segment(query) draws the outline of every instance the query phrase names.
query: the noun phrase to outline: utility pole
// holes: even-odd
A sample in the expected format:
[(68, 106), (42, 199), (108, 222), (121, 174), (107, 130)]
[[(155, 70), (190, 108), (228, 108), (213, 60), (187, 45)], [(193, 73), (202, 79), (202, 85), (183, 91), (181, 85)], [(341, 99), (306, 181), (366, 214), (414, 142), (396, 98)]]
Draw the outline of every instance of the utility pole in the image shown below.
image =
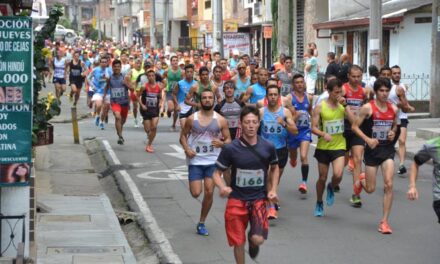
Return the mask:
[(156, 18), (155, 13), (155, 1), (153, 0), (149, 2), (151, 6), (150, 11), (150, 47), (156, 47), (156, 38), (155, 34), (156, 30), (155, 23)]
[(278, 3), (278, 17), (277, 30), (278, 36), (277, 49), (278, 51), (276, 55), (277, 56), (282, 53), (290, 55), (292, 53), (289, 49), (289, 21), (290, 15), (288, 14), (292, 11), (288, 8), (289, 6), (289, 0), (279, 0)]
[(382, 52), (382, 0), (370, 0), (370, 15), (369, 38), (369, 46), (370, 64), (377, 66), (380, 70), (381, 66)]
[(216, 51), (220, 52), (222, 58), (223, 56), (224, 58), (223, 37), (223, 15), (222, 0), (214, 0), (212, 1), (213, 21), (213, 50)]
[(163, 48), (165, 48), (168, 42), (168, 38), (169, 20), (169, 0), (164, 0), (164, 4), (163, 11), (164, 9), (163, 20)]
[(440, 12), (440, 0), (433, 0), (432, 9), (432, 50), (431, 73), (430, 86), (431, 84), (430, 93), (430, 111), (431, 117), (436, 118), (440, 117), (440, 108), (438, 105), (440, 101), (440, 18), (439, 20)]
[(100, 21), (101, 23), (100, 14), (100, 0), (97, 0), (97, 19), (96, 23), (98, 30), (98, 37), (99, 43), (102, 39), (101, 30), (100, 23), (101, 25)]

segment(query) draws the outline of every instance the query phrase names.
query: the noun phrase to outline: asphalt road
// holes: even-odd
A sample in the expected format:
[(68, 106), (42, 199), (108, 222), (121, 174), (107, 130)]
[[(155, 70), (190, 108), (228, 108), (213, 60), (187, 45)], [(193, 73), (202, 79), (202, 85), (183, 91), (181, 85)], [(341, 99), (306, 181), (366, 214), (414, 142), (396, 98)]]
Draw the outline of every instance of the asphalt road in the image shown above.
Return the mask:
[[(296, 190), (300, 180), (300, 169), (287, 166), (278, 191), (283, 206), (278, 219), (270, 222), (269, 238), (262, 247), (256, 263), (430, 263), (435, 264), (440, 262), (440, 228), (432, 208), (432, 165), (427, 164), (421, 168), (418, 185), (420, 196), (418, 201), (411, 202), (406, 199), (407, 179), (395, 175), (394, 188), (394, 202), (389, 223), (395, 232), (391, 235), (383, 235), (377, 232), (377, 226), (382, 214), (383, 183), (379, 174), (376, 192), (370, 195), (362, 193), (363, 207), (359, 209), (350, 206), (349, 201), (352, 190), (351, 174), (344, 171), (344, 178), (341, 184), (341, 192), (336, 195), (336, 203), (331, 207), (325, 207), (325, 218), (315, 218), (313, 214), (316, 198), (314, 185), (317, 178), (317, 163), (313, 157), (314, 147), (309, 152), (310, 169), (308, 186), (310, 192), (304, 197)], [(206, 222), (210, 234), (207, 238), (198, 236), (195, 231), (201, 209), (201, 199), (192, 199), (188, 189), (187, 173), (184, 157), (178, 141), (179, 133), (169, 131), (170, 118), (161, 119), (155, 145), (156, 152), (152, 155), (144, 151), (146, 136), (142, 128), (134, 128), (131, 116), (124, 130), (125, 145), (121, 146), (116, 144), (117, 139), (113, 124), (113, 117), (110, 113), (110, 122), (105, 130), (99, 130), (91, 118), (80, 121), (80, 137), (85, 138), (96, 137), (101, 140), (108, 140), (112, 148), (123, 165), (131, 165), (127, 171), (135, 182), (174, 249), (184, 263), (234, 263), (232, 249), (227, 244), (224, 228), (224, 212), (226, 200), (219, 197), (216, 189), (214, 204)], [(69, 133), (71, 124), (58, 124), (55, 133)], [(254, 263), (248, 256), (247, 263)]]

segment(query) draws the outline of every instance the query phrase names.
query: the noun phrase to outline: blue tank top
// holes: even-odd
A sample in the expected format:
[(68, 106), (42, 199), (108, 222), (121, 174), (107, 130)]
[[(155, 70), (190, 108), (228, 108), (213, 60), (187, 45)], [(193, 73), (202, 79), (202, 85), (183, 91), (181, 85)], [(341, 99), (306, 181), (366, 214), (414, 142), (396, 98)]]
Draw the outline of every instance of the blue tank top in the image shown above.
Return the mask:
[(190, 91), (191, 87), (197, 82), (194, 80), (191, 81), (193, 82), (189, 82), (185, 79), (182, 80), (178, 82), (179, 86), (179, 90), (177, 96), (177, 100), (179, 104), (184, 102), (185, 98), (187, 94)]
[(278, 111), (274, 113), (269, 111), (267, 107), (264, 107), (264, 112), (261, 123), (261, 136), (265, 139), (273, 143), (276, 149), (280, 149), (286, 147), (287, 131), (282, 125), (277, 122), (277, 116), (278, 116), (285, 120), (284, 109), (283, 107), (279, 107)]
[(251, 78), (247, 77), (245, 82), (242, 82), (239, 76), (237, 79), (236, 86), (236, 88), (234, 92), (234, 97), (238, 99), (242, 93), (245, 93), (247, 89), (250, 85), (250, 79)]
[(259, 100), (263, 99), (266, 95), (266, 88), (259, 83), (254, 83), (256, 84), (252, 85), (253, 91), (252, 95), (250, 99), (250, 103), (256, 104)]
[(292, 105), (295, 109), (296, 111), (300, 113), (300, 115), (296, 123), (298, 129), (302, 130), (309, 129), (311, 128), (311, 124), (310, 115), (308, 111), (310, 106), (308, 98), (306, 93), (304, 94), (304, 98), (303, 102), (299, 102), (297, 98), (294, 93), (294, 92), (291, 93), (292, 97)]

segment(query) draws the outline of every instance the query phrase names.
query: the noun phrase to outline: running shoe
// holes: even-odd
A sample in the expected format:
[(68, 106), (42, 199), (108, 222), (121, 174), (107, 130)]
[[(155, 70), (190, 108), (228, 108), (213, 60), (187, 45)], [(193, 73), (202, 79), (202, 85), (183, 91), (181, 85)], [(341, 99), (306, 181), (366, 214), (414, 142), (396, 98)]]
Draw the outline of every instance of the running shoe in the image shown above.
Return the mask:
[(333, 189), (335, 193), (339, 193), (340, 191), (340, 186), (338, 185), (336, 185)]
[(270, 220), (274, 220), (278, 218), (278, 214), (276, 209), (275, 206), (271, 206), (268, 210), (268, 219)]
[(145, 152), (152, 153), (154, 152), (154, 149), (151, 145), (147, 145), (145, 149), (147, 151)]
[(122, 145), (123, 145), (124, 141), (125, 140), (121, 137), (120, 136), (117, 142), (117, 144)]
[(335, 200), (333, 188), (331, 184), (332, 183), (328, 183), (327, 188), (327, 193), (326, 200), (327, 206), (332, 206), (334, 204), (334, 200)]
[(137, 128), (139, 127), (138, 121), (136, 117), (134, 120), (134, 127)]
[(383, 234), (392, 234), (392, 230), (388, 223), (386, 222), (388, 221), (381, 221), (378, 228), (378, 231)]
[(204, 236), (208, 236), (209, 234), (207, 228), (206, 228), (204, 223), (198, 223), (196, 228), (197, 232), (197, 234)]
[(100, 119), (98, 115), (95, 119), (95, 125), (98, 126), (99, 126), (100, 122)]
[(297, 160), (294, 160), (290, 159), (290, 164), (294, 169), (297, 165)]
[(249, 251), (249, 256), (253, 259), (254, 259), (258, 256), (259, 250), (259, 246), (253, 245), (252, 241), (251, 243), (250, 235), (250, 231), (248, 234)]
[(349, 160), (347, 168), (349, 171), (353, 171), (354, 169), (354, 162), (352, 157), (350, 157)]
[(104, 123), (101, 122), (99, 125), (99, 128), (102, 130), (104, 130)]
[(351, 205), (356, 208), (358, 208), (362, 207), (362, 204), (360, 196), (353, 194), (350, 200)]
[(406, 168), (402, 163), (399, 167), (398, 172), (397, 170), (397, 174), (402, 175), (406, 173), (407, 173), (407, 169)]
[(299, 186), (299, 188), (298, 189), (300, 193), (305, 194), (307, 193), (307, 186), (305, 182), (302, 182)]
[(359, 177), (359, 181), (354, 183), (353, 187), (354, 193), (355, 195), (359, 195), (361, 193), (362, 189), (362, 180), (366, 179), (365, 178), (365, 173), (361, 173)]
[(316, 217), (320, 217), (324, 216), (324, 213), (323, 202), (317, 202), (315, 207), (314, 216)]

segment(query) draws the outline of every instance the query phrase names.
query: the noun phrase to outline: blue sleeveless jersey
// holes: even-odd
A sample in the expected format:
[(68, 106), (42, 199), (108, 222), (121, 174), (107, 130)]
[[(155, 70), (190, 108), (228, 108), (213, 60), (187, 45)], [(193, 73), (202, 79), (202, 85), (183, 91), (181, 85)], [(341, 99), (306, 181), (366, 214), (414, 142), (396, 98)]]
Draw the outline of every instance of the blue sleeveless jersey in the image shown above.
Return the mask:
[(284, 108), (280, 106), (278, 111), (274, 113), (270, 112), (267, 107), (264, 107), (264, 112), (261, 123), (261, 136), (265, 139), (273, 143), (276, 149), (280, 149), (286, 147), (287, 134), (287, 130), (280, 124), (279, 124), (277, 120), (277, 116), (278, 116), (285, 120)]
[(236, 84), (236, 88), (234, 92), (234, 97), (238, 99), (242, 93), (245, 93), (247, 89), (250, 85), (250, 78), (248, 77), (245, 82), (242, 82), (240, 78), (238, 76)]
[(254, 83), (256, 84), (252, 85), (253, 91), (252, 95), (250, 99), (250, 103), (256, 104), (259, 100), (263, 99), (266, 95), (266, 88), (259, 83)]
[(295, 110), (301, 114), (296, 123), (298, 129), (300, 130), (304, 130), (311, 129), (311, 118), (309, 112), (308, 112), (310, 105), (306, 92), (304, 95), (304, 99), (303, 102), (298, 102), (297, 98), (293, 92), (291, 93), (292, 97), (292, 105), (295, 109)]
[(184, 102), (185, 98), (187, 94), (190, 91), (191, 87), (197, 82), (194, 80), (191, 81), (193, 82), (189, 82), (185, 79), (182, 80), (178, 82), (179, 88), (179, 90), (177, 96), (177, 100), (179, 104)]

